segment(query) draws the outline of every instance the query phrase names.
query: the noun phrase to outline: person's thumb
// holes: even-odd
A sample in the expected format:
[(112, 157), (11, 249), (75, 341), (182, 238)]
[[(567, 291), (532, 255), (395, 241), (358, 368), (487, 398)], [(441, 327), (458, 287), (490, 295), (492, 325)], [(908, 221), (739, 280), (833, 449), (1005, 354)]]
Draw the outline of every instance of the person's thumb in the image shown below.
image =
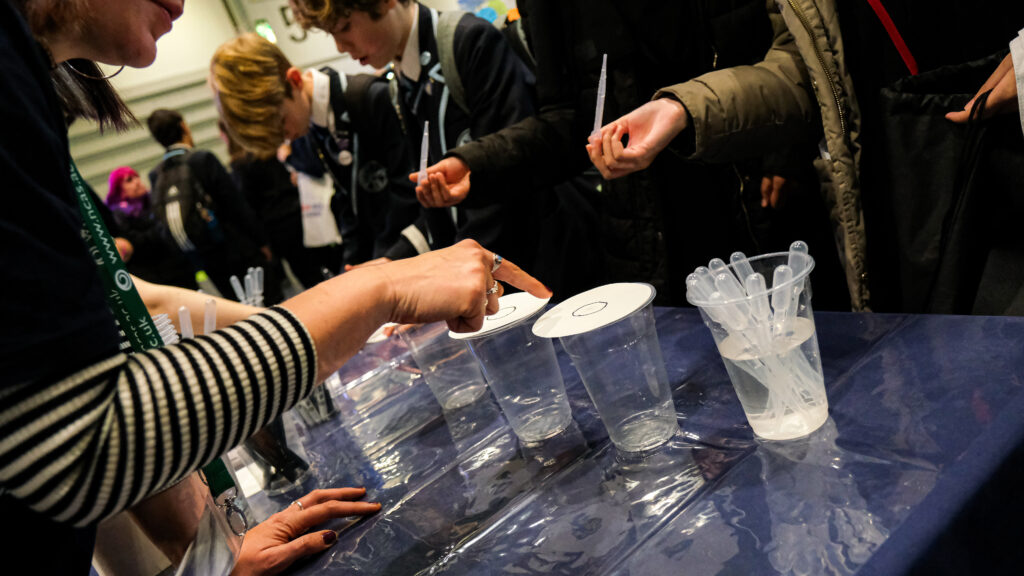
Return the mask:
[(300, 558), (321, 552), (333, 546), (337, 540), (337, 534), (332, 529), (309, 533), (277, 547), (275, 551), (277, 556), (274, 563), (274, 567), (279, 570), (283, 570)]
[(975, 99), (972, 98), (964, 107), (964, 109), (959, 111), (950, 112), (945, 115), (945, 118), (955, 123), (965, 123), (969, 120), (971, 110)]

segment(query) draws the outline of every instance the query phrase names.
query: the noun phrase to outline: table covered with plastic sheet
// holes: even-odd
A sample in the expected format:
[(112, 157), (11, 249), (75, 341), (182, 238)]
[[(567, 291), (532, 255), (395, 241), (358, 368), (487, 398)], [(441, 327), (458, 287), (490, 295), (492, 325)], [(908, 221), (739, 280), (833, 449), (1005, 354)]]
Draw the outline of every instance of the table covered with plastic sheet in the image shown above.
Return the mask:
[(397, 338), (366, 347), (328, 384), (339, 413), (326, 423), (299, 427), (297, 439), (313, 471), (300, 492), (251, 500), (258, 517), (285, 507), (292, 499), (314, 487), (367, 486), (367, 500), (383, 503), (380, 514), (328, 526), (342, 531), (335, 547), (294, 567), (300, 574), (688, 574), (818, 574), (987, 573), (1022, 554), (1016, 542), (1024, 447), (1024, 318), (875, 315), (818, 312), (816, 322), (831, 411), (825, 426), (804, 440), (762, 442), (752, 435), (709, 332), (694, 309), (657, 309), (657, 327), (681, 428), (668, 444), (642, 457), (620, 455), (612, 445), (574, 368), (556, 343), (575, 420), (566, 431), (536, 446), (521, 445), (489, 394), (467, 407), (443, 413)]

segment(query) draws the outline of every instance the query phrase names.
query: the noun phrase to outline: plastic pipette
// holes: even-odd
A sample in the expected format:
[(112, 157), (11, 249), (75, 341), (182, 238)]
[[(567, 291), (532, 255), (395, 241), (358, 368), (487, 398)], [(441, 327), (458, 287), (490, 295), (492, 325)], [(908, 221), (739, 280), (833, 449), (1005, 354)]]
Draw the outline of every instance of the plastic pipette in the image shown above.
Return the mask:
[(237, 276), (233, 275), (230, 278), (230, 283), (238, 301), (244, 303), (246, 302), (246, 296), (241, 283)]
[(420, 160), (418, 178), (418, 185), (421, 185), (428, 180), (427, 171), (427, 166), (429, 151), (429, 121), (425, 121), (424, 126), (424, 130), (422, 138)]
[(254, 269), (254, 287), (255, 291), (254, 296), (254, 304), (258, 306), (263, 306), (264, 270), (261, 266)]
[(191, 311), (185, 306), (181, 306), (178, 310), (179, 322), (181, 329), (181, 335), (182, 339), (190, 339), (194, 337), (194, 333), (191, 320)]
[[(793, 277), (796, 277), (803, 273), (807, 266), (809, 249), (807, 243), (800, 241), (795, 241), (790, 246), (788, 260), (788, 265), (792, 269)], [(792, 291), (792, 306), (795, 313), (799, 306), (800, 295), (804, 285), (805, 280), (800, 280), (794, 283), (794, 287)]]
[(702, 299), (706, 300), (708, 295), (715, 291), (714, 279), (710, 271), (707, 267), (701, 266), (696, 268), (693, 274), (702, 290)]
[(594, 124), (592, 135), (598, 134), (602, 125), (603, 119), (603, 115), (606, 93), (607, 59), (606, 52), (603, 56), (597, 93), (597, 99)]
[(212, 298), (205, 300), (204, 319), (204, 334), (208, 335), (213, 333), (216, 328), (216, 301)]
[(745, 285), (746, 280), (754, 271), (749, 261), (743, 252), (737, 251), (730, 256), (730, 261), (732, 265), (734, 273), (740, 282)]
[(251, 267), (244, 278), (245, 302), (247, 304), (253, 305), (255, 300), (255, 281)]
[(808, 245), (802, 241), (796, 241), (791, 244), (789, 249), (788, 264), (792, 270), (794, 277), (799, 276), (803, 271), (807, 264), (807, 257), (809, 252)]
[(792, 291), (784, 285), (790, 282), (793, 276), (792, 271), (788, 265), (779, 265), (774, 269), (773, 278), (771, 303), (773, 310), (773, 320), (777, 331), (777, 335), (785, 335), (788, 331), (792, 300)]

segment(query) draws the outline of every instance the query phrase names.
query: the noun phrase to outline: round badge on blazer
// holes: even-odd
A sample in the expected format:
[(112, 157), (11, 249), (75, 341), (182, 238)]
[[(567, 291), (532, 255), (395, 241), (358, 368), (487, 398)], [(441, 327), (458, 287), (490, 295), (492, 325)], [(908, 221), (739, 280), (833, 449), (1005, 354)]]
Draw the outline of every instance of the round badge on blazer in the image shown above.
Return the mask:
[(342, 166), (348, 166), (352, 164), (353, 160), (353, 155), (349, 150), (344, 150), (339, 153), (338, 158), (338, 163)]
[(420, 61), (422, 66), (426, 66), (430, 63), (431, 59), (431, 55), (430, 55), (429, 51), (423, 51), (420, 56)]

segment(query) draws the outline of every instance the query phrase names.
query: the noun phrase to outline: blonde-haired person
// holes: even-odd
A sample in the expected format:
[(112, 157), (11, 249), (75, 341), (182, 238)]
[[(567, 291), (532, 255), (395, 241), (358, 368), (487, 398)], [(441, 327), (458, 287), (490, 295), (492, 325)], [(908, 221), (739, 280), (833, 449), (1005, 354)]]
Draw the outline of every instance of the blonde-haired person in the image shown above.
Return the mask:
[[(18, 297), (3, 297), (0, 311), (6, 319), (0, 331), (0, 399), (0, 514), (15, 529), (6, 534), (1, 547), (7, 557), (25, 560), (36, 573), (87, 574), (96, 523), (185, 476), (239, 442), (304, 396), (316, 382), (335, 371), (384, 321), (417, 322), (447, 319), (455, 330), (477, 329), (485, 313), (497, 311), (495, 279), (505, 280), (541, 296), (549, 295), (542, 285), (507, 261), (495, 270), (495, 255), (470, 242), (420, 257), (345, 274), (231, 326), (181, 344), (124, 354), (114, 315), (122, 316), (121, 329), (146, 341), (152, 336), (125, 321), (144, 320), (133, 304), (136, 293), (128, 277), (107, 261), (109, 236), (96, 226), (88, 203), (80, 210), (68, 149), (66, 112), (97, 118), (105, 126), (128, 125), (132, 120), (109, 83), (71, 74), (99, 75), (95, 62), (145, 67), (155, 59), (157, 39), (168, 31), (183, 9), (181, 0), (3, 0), (0, 4), (0, 166), (11, 201), (0, 214), (4, 284), (19, 287)], [(376, 512), (380, 506), (362, 502), (363, 489), (317, 490), (251, 531), (244, 541), (236, 574), (267, 574), (281, 571), (299, 557), (328, 548), (337, 539), (333, 530), (312, 530), (329, 518)], [(101, 278), (109, 279), (114, 290), (106, 290)]]
[(413, 164), (402, 128), (393, 108), (387, 82), (374, 75), (344, 75), (328, 67), (302, 71), (292, 65), (276, 45), (252, 32), (223, 43), (211, 58), (210, 81), (225, 129), (238, 144), (258, 157), (272, 157), (283, 143), (305, 137), (314, 147), (313, 176), (320, 176), (319, 167), (331, 174), (337, 193), (331, 204), (342, 233), (343, 262), (349, 266), (375, 259), (398, 260), (450, 244), (455, 232), (441, 214), (424, 213), (416, 200), (413, 185), (405, 178)]
[[(339, 50), (362, 64), (381, 68), (393, 63), (400, 111), (413, 157), (418, 159), (425, 125), (429, 121), (429, 164), (435, 164), (458, 146), (496, 132), (534, 114), (536, 98), (534, 76), (494, 25), (469, 13), (442, 13), (413, 0), (288, 0), (298, 23), (307, 28), (316, 28), (331, 34)], [(451, 208), (456, 240), (470, 237), (490, 249), (506, 253), (528, 266), (548, 266), (554, 271), (566, 256), (557, 250), (540, 251), (538, 223), (554, 217), (558, 210), (552, 195), (529, 187), (514, 186), (505, 180), (487, 175), (473, 176), (474, 199), (457, 205), (434, 202), (430, 198), (443, 182), (442, 176), (432, 174), (424, 184), (417, 186), (417, 197), (424, 206)], [(571, 224), (558, 219), (551, 227), (566, 227)]]

